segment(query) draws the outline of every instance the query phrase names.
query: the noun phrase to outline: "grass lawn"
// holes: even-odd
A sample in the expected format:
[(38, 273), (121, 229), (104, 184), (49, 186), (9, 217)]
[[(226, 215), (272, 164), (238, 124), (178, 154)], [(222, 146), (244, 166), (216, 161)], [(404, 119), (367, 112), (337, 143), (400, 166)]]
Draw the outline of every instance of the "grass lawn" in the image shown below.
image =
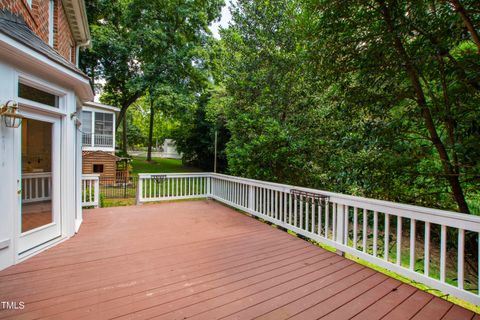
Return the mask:
[(151, 162), (147, 162), (145, 157), (133, 157), (131, 164), (133, 168), (132, 172), (135, 176), (141, 173), (169, 173), (192, 172), (201, 172), (198, 168), (183, 165), (181, 160), (157, 158), (153, 158)]

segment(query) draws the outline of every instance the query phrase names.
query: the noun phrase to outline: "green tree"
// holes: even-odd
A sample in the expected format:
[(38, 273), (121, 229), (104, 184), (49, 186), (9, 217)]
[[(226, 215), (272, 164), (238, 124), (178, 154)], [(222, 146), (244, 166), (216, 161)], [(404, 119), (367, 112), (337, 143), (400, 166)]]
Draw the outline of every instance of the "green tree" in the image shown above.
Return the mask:
[(128, 9), (130, 0), (111, 1), (103, 0), (90, 0), (86, 3), (92, 38), (92, 46), (81, 55), (80, 67), (88, 74), (96, 91), (102, 90), (101, 101), (121, 108), (117, 121), (117, 129), (123, 122), (122, 149), (126, 154), (127, 148), (127, 124), (123, 120), (129, 106), (137, 100), (144, 93), (143, 76), (138, 60), (135, 55), (135, 48), (137, 44), (126, 24), (130, 13)]
[[(469, 212), (467, 198), (469, 194), (479, 194), (479, 88), (480, 62), (473, 33), (453, 1), (344, 1), (298, 0), (283, 1), (243, 0), (233, 10), (234, 25), (222, 34), (223, 55), (217, 57), (221, 72), (217, 72), (228, 97), (225, 109), (227, 127), (232, 135), (227, 147), (229, 172), (250, 177), (278, 181), (391, 200), (411, 203)], [(478, 26), (479, 12), (472, 9), (473, 1), (461, 1), (471, 25)]]
[[(151, 159), (151, 151), (154, 114), (156, 110), (164, 110), (169, 107), (164, 104), (172, 94), (176, 96), (186, 96), (201, 93), (207, 82), (207, 75), (205, 63), (205, 47), (210, 36), (209, 24), (218, 17), (223, 4), (222, 0), (175, 1), (157, 0), (152, 1), (132, 0), (128, 8), (130, 29), (138, 44), (135, 53), (140, 63), (146, 86), (149, 92), (151, 109), (148, 159)], [(174, 111), (183, 112), (182, 107), (178, 106)]]

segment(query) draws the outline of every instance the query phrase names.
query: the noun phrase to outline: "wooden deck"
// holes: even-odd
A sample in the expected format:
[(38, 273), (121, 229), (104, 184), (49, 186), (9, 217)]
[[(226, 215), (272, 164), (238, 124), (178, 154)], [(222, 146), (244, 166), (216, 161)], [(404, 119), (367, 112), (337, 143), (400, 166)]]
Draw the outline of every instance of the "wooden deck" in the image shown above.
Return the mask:
[(0, 318), (23, 319), (150, 319), (315, 319), (480, 319), (473, 313), (334, 254), (212, 201), (191, 201), (139, 206), (98, 209), (86, 211), (83, 225), (78, 235), (24, 262), (0, 272), (0, 301), (24, 301), (25, 310), (0, 310)]

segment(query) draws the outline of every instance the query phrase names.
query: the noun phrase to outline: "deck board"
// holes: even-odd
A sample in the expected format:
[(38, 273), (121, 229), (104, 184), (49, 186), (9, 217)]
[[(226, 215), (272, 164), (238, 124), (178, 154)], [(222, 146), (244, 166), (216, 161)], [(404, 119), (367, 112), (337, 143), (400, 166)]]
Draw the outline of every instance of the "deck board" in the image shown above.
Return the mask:
[(213, 201), (188, 201), (139, 206), (88, 210), (84, 211), (84, 223), (76, 236), (21, 263), (0, 272), (0, 301), (24, 301), (25, 310), (0, 310), (0, 319), (226, 319), (319, 319), (472, 319), (475, 315), (471, 312), (339, 256), (233, 210)]

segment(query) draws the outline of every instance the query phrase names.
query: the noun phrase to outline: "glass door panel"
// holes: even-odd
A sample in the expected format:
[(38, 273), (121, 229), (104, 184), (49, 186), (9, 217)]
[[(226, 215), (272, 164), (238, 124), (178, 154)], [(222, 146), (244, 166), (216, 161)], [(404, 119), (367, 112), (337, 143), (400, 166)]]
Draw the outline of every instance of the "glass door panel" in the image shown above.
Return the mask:
[(21, 229), (22, 233), (30, 231), (49, 224), (53, 222), (52, 207), (52, 142), (53, 124), (33, 119), (24, 119), (22, 126), (22, 210)]

